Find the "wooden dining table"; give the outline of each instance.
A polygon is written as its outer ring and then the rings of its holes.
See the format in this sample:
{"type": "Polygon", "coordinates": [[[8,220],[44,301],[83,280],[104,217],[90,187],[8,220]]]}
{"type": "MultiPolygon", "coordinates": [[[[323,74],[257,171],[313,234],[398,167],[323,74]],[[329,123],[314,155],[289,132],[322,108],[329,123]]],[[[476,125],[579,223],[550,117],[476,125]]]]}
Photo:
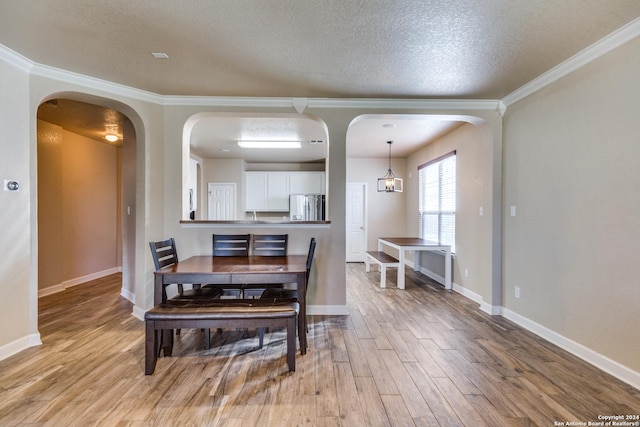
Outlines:
{"type": "Polygon", "coordinates": [[[166,301],[165,286],[172,284],[197,284],[223,287],[230,284],[236,285],[264,284],[264,286],[296,283],[300,310],[298,318],[298,335],[301,354],[306,354],[307,346],[306,333],[307,329],[306,316],[306,255],[290,255],[288,256],[252,256],[244,257],[194,256],[154,272],[154,305],[158,305],[166,301]]]}
{"type": "Polygon", "coordinates": [[[419,254],[420,251],[440,251],[444,252],[445,266],[444,288],[448,290],[452,289],[452,275],[451,268],[452,258],[450,245],[415,237],[382,237],[378,239],[378,250],[382,251],[384,246],[389,246],[399,251],[399,258],[398,277],[397,281],[399,289],[405,289],[405,273],[406,251],[414,251],[414,271],[420,271],[420,267],[419,263],[420,259],[419,254]]]}

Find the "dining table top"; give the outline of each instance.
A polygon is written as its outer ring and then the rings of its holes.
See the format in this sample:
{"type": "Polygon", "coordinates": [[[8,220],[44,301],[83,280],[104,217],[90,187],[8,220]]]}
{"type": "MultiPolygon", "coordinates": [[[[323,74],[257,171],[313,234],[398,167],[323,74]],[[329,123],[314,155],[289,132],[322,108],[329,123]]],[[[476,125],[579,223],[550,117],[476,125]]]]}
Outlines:
{"type": "Polygon", "coordinates": [[[422,246],[427,247],[432,246],[436,247],[445,246],[450,246],[434,241],[420,238],[416,237],[382,237],[378,239],[380,240],[394,245],[401,246],[422,246]]]}
{"type": "Polygon", "coordinates": [[[207,273],[231,274],[250,273],[261,274],[272,273],[297,273],[306,272],[306,265],[307,257],[303,255],[273,256],[238,256],[224,257],[218,256],[205,255],[201,256],[193,256],[166,267],[160,269],[156,273],[160,274],[207,273]]]}

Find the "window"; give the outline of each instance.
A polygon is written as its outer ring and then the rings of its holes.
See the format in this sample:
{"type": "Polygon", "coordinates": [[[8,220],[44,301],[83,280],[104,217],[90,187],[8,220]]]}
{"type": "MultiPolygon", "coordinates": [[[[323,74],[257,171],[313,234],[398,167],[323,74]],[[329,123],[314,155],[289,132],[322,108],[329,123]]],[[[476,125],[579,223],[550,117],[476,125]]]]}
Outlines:
{"type": "Polygon", "coordinates": [[[456,152],[454,151],[418,167],[419,175],[419,231],[422,238],[451,246],[452,252],[455,252],[455,224],[456,202],[456,152]]]}

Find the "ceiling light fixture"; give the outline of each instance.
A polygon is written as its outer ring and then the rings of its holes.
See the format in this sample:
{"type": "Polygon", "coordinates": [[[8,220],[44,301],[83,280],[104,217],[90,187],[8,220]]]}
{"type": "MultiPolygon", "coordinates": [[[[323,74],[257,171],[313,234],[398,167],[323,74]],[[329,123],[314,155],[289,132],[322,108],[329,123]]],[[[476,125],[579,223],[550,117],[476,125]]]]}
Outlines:
{"type": "Polygon", "coordinates": [[[242,148],[247,148],[270,149],[301,149],[301,141],[237,141],[238,145],[242,148]]]}
{"type": "Polygon", "coordinates": [[[403,181],[401,178],[397,178],[394,174],[391,167],[391,146],[394,141],[386,141],[389,146],[389,165],[387,174],[383,178],[378,178],[377,183],[377,192],[403,192],[403,181]]]}
{"type": "Polygon", "coordinates": [[[115,142],[119,140],[119,139],[118,135],[114,134],[106,134],[105,137],[106,140],[110,142],[115,142]]]}

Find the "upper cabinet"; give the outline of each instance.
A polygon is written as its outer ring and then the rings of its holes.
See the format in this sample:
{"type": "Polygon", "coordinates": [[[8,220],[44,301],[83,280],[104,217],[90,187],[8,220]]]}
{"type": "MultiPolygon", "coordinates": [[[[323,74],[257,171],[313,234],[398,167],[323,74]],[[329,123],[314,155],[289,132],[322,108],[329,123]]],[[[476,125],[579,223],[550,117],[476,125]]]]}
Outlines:
{"type": "Polygon", "coordinates": [[[289,185],[290,181],[288,172],[245,172],[245,211],[259,211],[288,212],[289,208],[289,185]]]}
{"type": "Polygon", "coordinates": [[[325,194],[325,172],[290,172],[290,194],[325,194]]]}
{"type": "Polygon", "coordinates": [[[289,212],[289,194],[325,194],[325,172],[271,172],[257,171],[255,172],[245,172],[245,186],[244,190],[245,198],[245,211],[268,212],[289,212]]]}

